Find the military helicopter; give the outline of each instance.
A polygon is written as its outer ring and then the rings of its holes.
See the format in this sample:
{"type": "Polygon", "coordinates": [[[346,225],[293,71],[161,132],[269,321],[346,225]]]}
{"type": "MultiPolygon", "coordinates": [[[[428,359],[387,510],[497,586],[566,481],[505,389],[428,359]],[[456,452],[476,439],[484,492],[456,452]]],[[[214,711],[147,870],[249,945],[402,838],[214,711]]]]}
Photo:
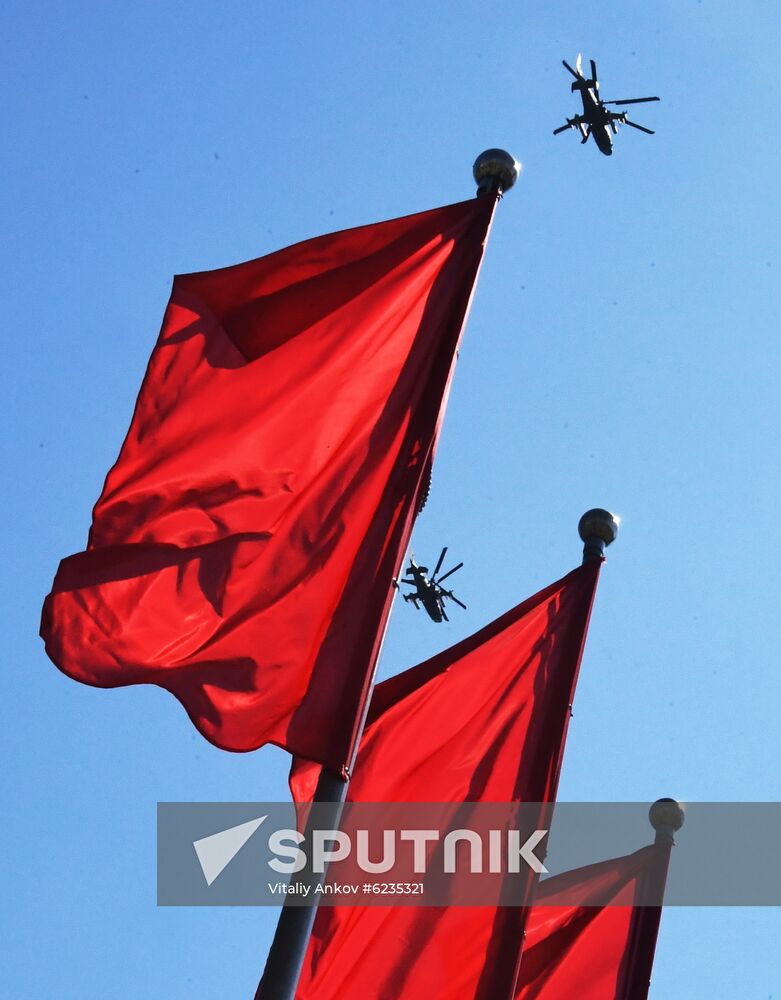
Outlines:
{"type": "Polygon", "coordinates": [[[596,64],[590,59],[591,75],[590,80],[584,77],[582,71],[582,55],[578,54],[575,70],[563,59],[562,63],[575,79],[571,86],[572,92],[579,91],[582,99],[583,113],[567,119],[566,124],[554,130],[553,134],[557,135],[572,128],[577,128],[582,136],[582,145],[592,135],[600,151],[606,155],[612,155],[612,135],[618,134],[618,124],[627,125],[648,134],[656,134],[652,130],[628,120],[627,112],[616,113],[607,109],[606,105],[624,105],[659,101],[659,96],[605,102],[600,98],[596,64]]]}
{"type": "Polygon", "coordinates": [[[442,566],[447,550],[446,546],[442,551],[432,575],[428,577],[428,568],[417,564],[412,556],[404,578],[393,583],[398,587],[400,582],[415,587],[415,592],[403,594],[404,601],[413,603],[417,610],[421,605],[434,622],[449,621],[444,606],[445,599],[450,599],[466,610],[466,605],[451,592],[441,586],[442,581],[454,573],[464,565],[463,561],[437,579],[437,575],[442,566]]]}

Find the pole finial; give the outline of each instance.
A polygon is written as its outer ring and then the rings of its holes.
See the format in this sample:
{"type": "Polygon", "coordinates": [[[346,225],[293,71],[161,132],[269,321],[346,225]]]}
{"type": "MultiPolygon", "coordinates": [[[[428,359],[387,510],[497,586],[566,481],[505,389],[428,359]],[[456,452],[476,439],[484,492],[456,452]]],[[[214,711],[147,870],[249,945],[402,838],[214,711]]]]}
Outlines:
{"type": "Polygon", "coordinates": [[[684,825],[685,813],[683,806],[674,799],[670,798],[660,798],[649,808],[649,820],[656,833],[655,843],[674,844],[674,834],[684,825]]]}
{"type": "Polygon", "coordinates": [[[607,510],[599,508],[595,508],[584,513],[579,522],[578,527],[579,536],[584,543],[583,561],[594,558],[602,558],[606,547],[614,542],[619,531],[620,518],[607,510]]]}
{"type": "Polygon", "coordinates": [[[508,151],[497,148],[492,148],[484,151],[478,156],[473,165],[473,176],[478,186],[477,194],[481,195],[498,190],[500,194],[508,190],[514,185],[522,170],[522,165],[508,151]]]}

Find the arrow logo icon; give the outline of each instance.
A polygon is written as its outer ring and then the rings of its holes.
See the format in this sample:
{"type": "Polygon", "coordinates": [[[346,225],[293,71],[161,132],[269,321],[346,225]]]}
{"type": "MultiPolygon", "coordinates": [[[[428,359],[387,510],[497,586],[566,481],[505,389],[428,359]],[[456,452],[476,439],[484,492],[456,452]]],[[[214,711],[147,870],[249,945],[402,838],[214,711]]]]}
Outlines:
{"type": "Polygon", "coordinates": [[[192,842],[208,887],[212,884],[257,830],[268,816],[264,816],[227,829],[192,842]]]}

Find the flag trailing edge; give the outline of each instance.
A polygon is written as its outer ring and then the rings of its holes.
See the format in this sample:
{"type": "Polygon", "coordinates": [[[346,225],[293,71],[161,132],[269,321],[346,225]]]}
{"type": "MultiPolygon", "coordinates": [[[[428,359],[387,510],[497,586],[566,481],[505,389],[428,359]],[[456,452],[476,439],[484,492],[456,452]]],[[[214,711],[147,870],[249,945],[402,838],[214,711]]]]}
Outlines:
{"type": "MultiPolygon", "coordinates": [[[[555,797],[571,704],[601,562],[594,558],[467,639],[426,662],[376,685],[347,801],[360,802],[552,802],[555,797]]],[[[407,999],[486,1000],[512,996],[525,913],[516,908],[468,907],[330,907],[318,911],[296,1000],[375,1000],[389,995],[407,999]]],[[[312,762],[296,759],[291,772],[291,789],[298,804],[311,801],[320,769],[312,762]]]]}
{"type": "Polygon", "coordinates": [[[314,239],[242,265],[177,277],[127,436],[95,506],[87,550],[63,560],[43,609],[41,630],[50,659],[74,679],[105,688],[149,681],[177,696],[201,733],[219,748],[245,752],[270,741],[340,771],[349,763],[392,595],[390,585],[406,548],[423,478],[432,459],[458,346],[497,198],[486,197],[314,239]]]}

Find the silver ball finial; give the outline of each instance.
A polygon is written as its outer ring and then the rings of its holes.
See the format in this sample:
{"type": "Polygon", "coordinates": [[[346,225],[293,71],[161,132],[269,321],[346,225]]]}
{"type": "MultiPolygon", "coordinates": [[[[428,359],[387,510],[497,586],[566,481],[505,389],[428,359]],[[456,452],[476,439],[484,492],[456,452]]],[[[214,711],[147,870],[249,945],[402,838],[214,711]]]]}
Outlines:
{"type": "Polygon", "coordinates": [[[674,834],[683,826],[685,818],[685,811],[681,804],[671,798],[661,798],[652,804],[649,810],[649,820],[656,833],[656,842],[674,844],[674,834]]]}
{"type": "Polygon", "coordinates": [[[518,178],[523,167],[508,151],[497,148],[492,148],[482,152],[475,161],[473,167],[473,176],[478,186],[478,194],[483,194],[495,190],[503,193],[511,188],[518,178]]]}
{"type": "Polygon", "coordinates": [[[583,559],[600,558],[604,555],[604,549],[616,539],[619,530],[620,518],[605,509],[595,508],[584,513],[579,522],[578,527],[579,536],[584,543],[583,559]]]}

